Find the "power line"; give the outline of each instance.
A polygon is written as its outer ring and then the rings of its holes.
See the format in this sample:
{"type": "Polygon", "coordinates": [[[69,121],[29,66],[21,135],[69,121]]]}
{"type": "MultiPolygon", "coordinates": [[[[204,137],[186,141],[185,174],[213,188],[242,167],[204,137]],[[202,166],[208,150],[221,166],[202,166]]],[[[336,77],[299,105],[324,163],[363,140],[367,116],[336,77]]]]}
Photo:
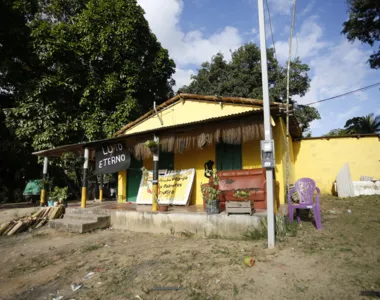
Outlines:
{"type": "Polygon", "coordinates": [[[323,102],[331,100],[344,96],[360,91],[372,88],[376,86],[380,85],[380,82],[377,82],[377,83],[367,86],[348,92],[338,95],[328,98],[314,102],[306,104],[304,105],[307,106],[308,106],[323,102]]]}
{"type": "Polygon", "coordinates": [[[272,27],[272,25],[270,11],[268,3],[268,0],[265,0],[266,5],[268,14],[270,28],[272,43],[274,51],[274,56],[277,61],[277,59],[275,45],[274,37],[272,27]]]}

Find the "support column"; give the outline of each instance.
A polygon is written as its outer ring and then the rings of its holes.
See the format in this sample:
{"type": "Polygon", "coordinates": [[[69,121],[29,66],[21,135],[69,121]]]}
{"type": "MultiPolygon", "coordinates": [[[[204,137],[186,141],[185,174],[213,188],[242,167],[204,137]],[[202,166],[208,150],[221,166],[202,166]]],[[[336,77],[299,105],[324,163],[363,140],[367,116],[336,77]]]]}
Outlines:
{"type": "Polygon", "coordinates": [[[44,206],[46,203],[46,197],[47,195],[46,190],[47,186],[46,181],[48,178],[48,157],[44,157],[43,168],[43,180],[44,184],[43,184],[40,196],[40,206],[44,206]]]}
{"type": "Polygon", "coordinates": [[[125,170],[118,172],[118,177],[117,194],[116,199],[118,203],[123,203],[127,201],[127,171],[125,170]]]}
{"type": "MultiPolygon", "coordinates": [[[[262,80],[263,100],[264,129],[265,140],[268,141],[272,140],[272,133],[271,122],[270,107],[269,92],[268,81],[267,58],[266,38],[265,31],[265,23],[264,4],[264,0],[258,0],[258,13],[259,21],[260,39],[261,61],[262,80]]],[[[274,248],[275,244],[274,210],[274,191],[273,168],[266,168],[266,184],[267,206],[267,219],[268,241],[268,249],[274,248]]]]}
{"type": "Polygon", "coordinates": [[[101,174],[99,180],[99,199],[102,203],[103,199],[103,180],[104,176],[105,175],[101,174]]]}
{"type": "MultiPolygon", "coordinates": [[[[157,204],[158,198],[158,183],[159,159],[159,146],[156,153],[153,153],[153,172],[152,191],[152,211],[158,211],[158,202],[157,204]]],[[[154,137],[154,142],[155,140],[158,144],[159,142],[159,138],[155,136],[154,137]]]]}
{"type": "Polygon", "coordinates": [[[89,159],[89,150],[90,149],[86,148],[84,150],[84,159],[83,176],[82,185],[81,204],[81,208],[86,208],[87,194],[87,174],[89,159]]]}

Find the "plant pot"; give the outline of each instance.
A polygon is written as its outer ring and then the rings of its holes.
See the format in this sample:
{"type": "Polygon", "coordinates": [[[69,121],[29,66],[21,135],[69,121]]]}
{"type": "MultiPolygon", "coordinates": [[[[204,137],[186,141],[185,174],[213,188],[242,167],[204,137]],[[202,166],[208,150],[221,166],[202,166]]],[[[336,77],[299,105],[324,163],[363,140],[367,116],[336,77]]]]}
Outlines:
{"type": "Polygon", "coordinates": [[[54,205],[54,201],[49,200],[48,203],[48,207],[53,207],[54,205]]]}
{"type": "Polygon", "coordinates": [[[206,213],[209,214],[218,214],[220,213],[219,200],[208,200],[206,203],[206,213]]]}
{"type": "Polygon", "coordinates": [[[158,151],[158,147],[154,146],[153,147],[149,147],[149,151],[150,150],[152,154],[156,154],[158,151]]]}
{"type": "Polygon", "coordinates": [[[159,205],[158,207],[158,211],[163,212],[164,212],[168,211],[169,207],[169,205],[159,205]]]}

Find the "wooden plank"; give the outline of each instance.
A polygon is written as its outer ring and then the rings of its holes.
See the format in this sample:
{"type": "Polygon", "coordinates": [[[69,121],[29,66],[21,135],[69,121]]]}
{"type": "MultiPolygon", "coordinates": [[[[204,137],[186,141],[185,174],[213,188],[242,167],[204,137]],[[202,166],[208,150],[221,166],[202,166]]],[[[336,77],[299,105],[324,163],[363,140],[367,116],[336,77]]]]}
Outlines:
{"type": "Polygon", "coordinates": [[[22,220],[21,222],[20,220],[7,234],[9,236],[10,236],[17,232],[18,228],[19,230],[20,228],[23,224],[22,220]]]}
{"type": "Polygon", "coordinates": [[[3,235],[7,235],[11,229],[15,226],[16,222],[15,221],[11,221],[9,225],[5,231],[4,231],[3,235]]]}
{"type": "Polygon", "coordinates": [[[0,235],[2,235],[7,229],[11,222],[10,220],[9,222],[3,223],[0,227],[0,235]]]}
{"type": "Polygon", "coordinates": [[[237,207],[235,208],[243,207],[250,208],[252,206],[250,201],[227,201],[226,203],[226,207],[231,208],[237,207]]]}
{"type": "Polygon", "coordinates": [[[40,220],[34,228],[37,229],[43,226],[47,221],[48,220],[43,219],[41,220],[40,220]]]}

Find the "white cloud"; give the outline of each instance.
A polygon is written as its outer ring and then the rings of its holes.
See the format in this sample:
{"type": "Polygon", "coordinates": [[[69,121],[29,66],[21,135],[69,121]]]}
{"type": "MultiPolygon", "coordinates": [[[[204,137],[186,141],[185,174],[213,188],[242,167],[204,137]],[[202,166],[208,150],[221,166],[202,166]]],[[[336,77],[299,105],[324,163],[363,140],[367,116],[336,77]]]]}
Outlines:
{"type": "Polygon", "coordinates": [[[176,68],[176,72],[173,76],[176,82],[176,86],[173,91],[177,91],[178,89],[179,88],[190,83],[191,79],[191,75],[194,75],[195,73],[192,69],[182,70],[184,69],[176,68]]]}
{"type": "Polygon", "coordinates": [[[303,17],[310,13],[314,7],[316,3],[316,1],[314,0],[312,2],[311,0],[298,16],[299,17],[303,17]]]}
{"type": "Polygon", "coordinates": [[[271,14],[276,15],[276,14],[285,15],[290,15],[293,3],[293,1],[291,0],[268,0],[271,14]]]}
{"type": "MultiPolygon", "coordinates": [[[[312,78],[310,91],[302,98],[297,97],[297,101],[302,104],[313,102],[345,93],[354,90],[363,86],[366,78],[374,71],[369,68],[366,62],[368,55],[368,51],[361,50],[361,46],[358,42],[353,44],[343,39],[340,43],[326,48],[323,54],[316,55],[310,62],[310,67],[314,74],[312,78]]],[[[356,100],[363,101],[367,99],[367,94],[363,92],[358,92],[352,95],[358,99],[356,100]]],[[[338,99],[331,101],[340,101],[338,99]]]]}
{"type": "Polygon", "coordinates": [[[194,64],[199,64],[209,59],[219,51],[223,53],[226,57],[230,57],[230,49],[234,50],[242,44],[242,39],[237,29],[231,26],[227,26],[222,30],[213,34],[206,38],[200,30],[196,30],[188,32],[183,32],[179,26],[180,16],[184,8],[184,3],[180,0],[137,0],[146,12],[145,16],[153,32],[157,35],[158,39],[164,47],[168,49],[171,56],[179,65],[194,64]]]}
{"type": "MultiPolygon", "coordinates": [[[[322,27],[318,23],[318,18],[315,16],[313,16],[304,21],[301,26],[299,32],[293,34],[297,34],[297,38],[293,35],[292,48],[292,57],[298,56],[303,59],[315,56],[319,51],[327,46],[326,42],[322,40],[323,35],[323,31],[322,27]]],[[[276,51],[278,58],[282,63],[286,62],[288,58],[289,44],[289,37],[288,40],[276,42],[276,51]]]]}
{"type": "Polygon", "coordinates": [[[336,121],[344,121],[351,118],[357,114],[361,109],[361,107],[359,106],[355,106],[344,112],[340,113],[337,114],[337,118],[336,121]]]}
{"type": "Polygon", "coordinates": [[[242,45],[243,40],[239,32],[235,27],[227,26],[207,37],[199,29],[187,32],[185,32],[180,28],[179,23],[181,14],[184,8],[184,1],[180,0],[137,0],[145,11],[145,17],[148,21],[151,29],[161,43],[163,47],[168,49],[170,57],[173,58],[177,65],[177,70],[178,74],[173,77],[178,81],[177,88],[181,82],[186,82],[182,76],[192,74],[188,65],[199,65],[204,62],[210,60],[212,56],[219,52],[223,53],[226,59],[231,59],[230,50],[234,50],[242,45]]]}

